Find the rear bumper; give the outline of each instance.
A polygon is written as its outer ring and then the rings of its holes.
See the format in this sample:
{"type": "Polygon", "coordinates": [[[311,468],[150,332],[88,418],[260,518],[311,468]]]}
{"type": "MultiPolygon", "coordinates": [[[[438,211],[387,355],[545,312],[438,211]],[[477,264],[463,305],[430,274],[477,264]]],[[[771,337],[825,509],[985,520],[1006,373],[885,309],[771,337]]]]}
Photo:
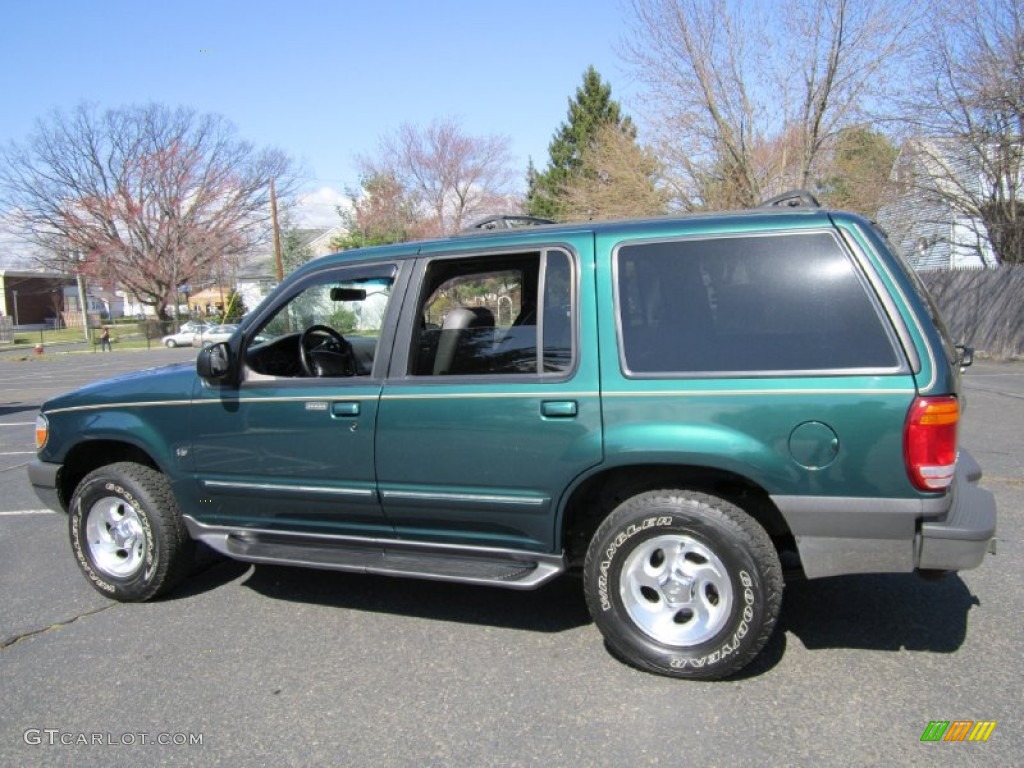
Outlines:
{"type": "Polygon", "coordinates": [[[809,578],[861,573],[907,572],[915,570],[965,570],[979,566],[987,552],[994,552],[996,509],[994,495],[978,486],[982,470],[968,452],[961,451],[953,484],[947,494],[914,498],[771,496],[795,539],[804,573],[809,578]]]}
{"type": "Polygon", "coordinates": [[[996,506],[993,494],[977,485],[983,471],[969,453],[961,451],[957,464],[957,471],[952,492],[952,504],[942,519],[926,520],[915,540],[915,564],[917,568],[931,570],[965,570],[979,566],[987,552],[995,552],[996,506]]]}
{"type": "Polygon", "coordinates": [[[66,511],[61,502],[58,490],[58,477],[63,465],[34,460],[28,466],[28,474],[30,482],[38,498],[49,508],[55,511],[62,512],[66,511]]]}

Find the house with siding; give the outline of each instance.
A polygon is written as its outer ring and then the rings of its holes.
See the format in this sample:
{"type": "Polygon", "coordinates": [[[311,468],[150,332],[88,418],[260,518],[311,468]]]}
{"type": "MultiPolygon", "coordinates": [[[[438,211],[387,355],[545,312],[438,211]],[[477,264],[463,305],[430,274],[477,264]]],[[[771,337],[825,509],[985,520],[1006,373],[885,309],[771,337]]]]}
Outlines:
{"type": "MultiPolygon", "coordinates": [[[[240,266],[236,274],[236,288],[246,307],[250,310],[258,305],[262,300],[278,283],[272,247],[269,253],[260,253],[240,266]]],[[[345,234],[346,230],[341,225],[329,228],[309,229],[298,229],[300,247],[306,249],[312,259],[334,252],[330,244],[335,239],[345,234]]]]}
{"type": "MultiPolygon", "coordinates": [[[[93,323],[124,316],[126,303],[124,292],[101,286],[87,283],[86,288],[86,302],[87,312],[92,318],[93,323]]],[[[63,303],[62,322],[65,327],[81,327],[82,323],[81,303],[76,282],[70,282],[63,287],[63,303]]]]}
{"type": "Polygon", "coordinates": [[[931,138],[913,138],[905,141],[895,162],[892,177],[899,191],[894,200],[880,208],[877,221],[886,230],[895,248],[917,270],[981,268],[998,264],[981,217],[954,203],[957,197],[980,199],[987,181],[978,161],[969,150],[953,139],[931,138]]]}

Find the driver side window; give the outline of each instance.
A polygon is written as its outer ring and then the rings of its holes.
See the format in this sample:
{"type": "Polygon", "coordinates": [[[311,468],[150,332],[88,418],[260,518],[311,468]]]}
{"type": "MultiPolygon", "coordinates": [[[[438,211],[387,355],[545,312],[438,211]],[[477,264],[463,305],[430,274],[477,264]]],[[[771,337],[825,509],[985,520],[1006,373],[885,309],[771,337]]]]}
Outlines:
{"type": "Polygon", "coordinates": [[[344,274],[330,273],[308,284],[267,319],[253,338],[246,355],[246,364],[254,374],[276,377],[334,377],[367,376],[371,373],[378,340],[390,300],[393,277],[359,276],[347,269],[344,274]]]}

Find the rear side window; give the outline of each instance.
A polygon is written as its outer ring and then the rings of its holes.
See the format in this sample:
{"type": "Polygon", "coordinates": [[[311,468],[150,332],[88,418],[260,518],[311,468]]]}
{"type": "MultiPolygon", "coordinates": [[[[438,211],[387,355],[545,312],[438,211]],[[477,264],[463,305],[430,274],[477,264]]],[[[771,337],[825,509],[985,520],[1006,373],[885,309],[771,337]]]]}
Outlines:
{"type": "Polygon", "coordinates": [[[554,250],[475,258],[436,259],[427,267],[410,361],[409,374],[419,376],[548,374],[559,375],[571,372],[574,355],[574,329],[573,318],[574,272],[569,255],[562,250],[554,250]]]}
{"type": "Polygon", "coordinates": [[[616,254],[617,301],[624,368],[630,374],[670,375],[675,374],[785,372],[795,371],[892,370],[900,365],[891,334],[849,255],[829,232],[775,236],[748,236],[621,245],[616,254]]]}

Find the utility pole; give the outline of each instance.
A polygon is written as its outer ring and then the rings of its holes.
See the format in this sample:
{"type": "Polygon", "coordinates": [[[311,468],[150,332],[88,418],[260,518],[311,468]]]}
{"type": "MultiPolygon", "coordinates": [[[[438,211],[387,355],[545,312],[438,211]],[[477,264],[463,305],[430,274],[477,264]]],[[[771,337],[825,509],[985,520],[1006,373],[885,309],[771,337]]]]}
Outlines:
{"type": "Polygon", "coordinates": [[[218,270],[217,280],[219,288],[220,302],[220,323],[223,324],[227,322],[227,311],[228,309],[225,297],[224,290],[223,252],[218,257],[218,270]]]}
{"type": "Polygon", "coordinates": [[[79,251],[75,260],[77,268],[76,271],[76,277],[83,328],[84,339],[87,343],[91,341],[88,317],[87,294],[85,279],[81,271],[83,262],[83,257],[79,251]]]}
{"type": "Polygon", "coordinates": [[[270,198],[272,218],[273,235],[275,262],[277,278],[279,283],[284,280],[284,276],[278,217],[274,179],[270,180],[270,198]]]}

